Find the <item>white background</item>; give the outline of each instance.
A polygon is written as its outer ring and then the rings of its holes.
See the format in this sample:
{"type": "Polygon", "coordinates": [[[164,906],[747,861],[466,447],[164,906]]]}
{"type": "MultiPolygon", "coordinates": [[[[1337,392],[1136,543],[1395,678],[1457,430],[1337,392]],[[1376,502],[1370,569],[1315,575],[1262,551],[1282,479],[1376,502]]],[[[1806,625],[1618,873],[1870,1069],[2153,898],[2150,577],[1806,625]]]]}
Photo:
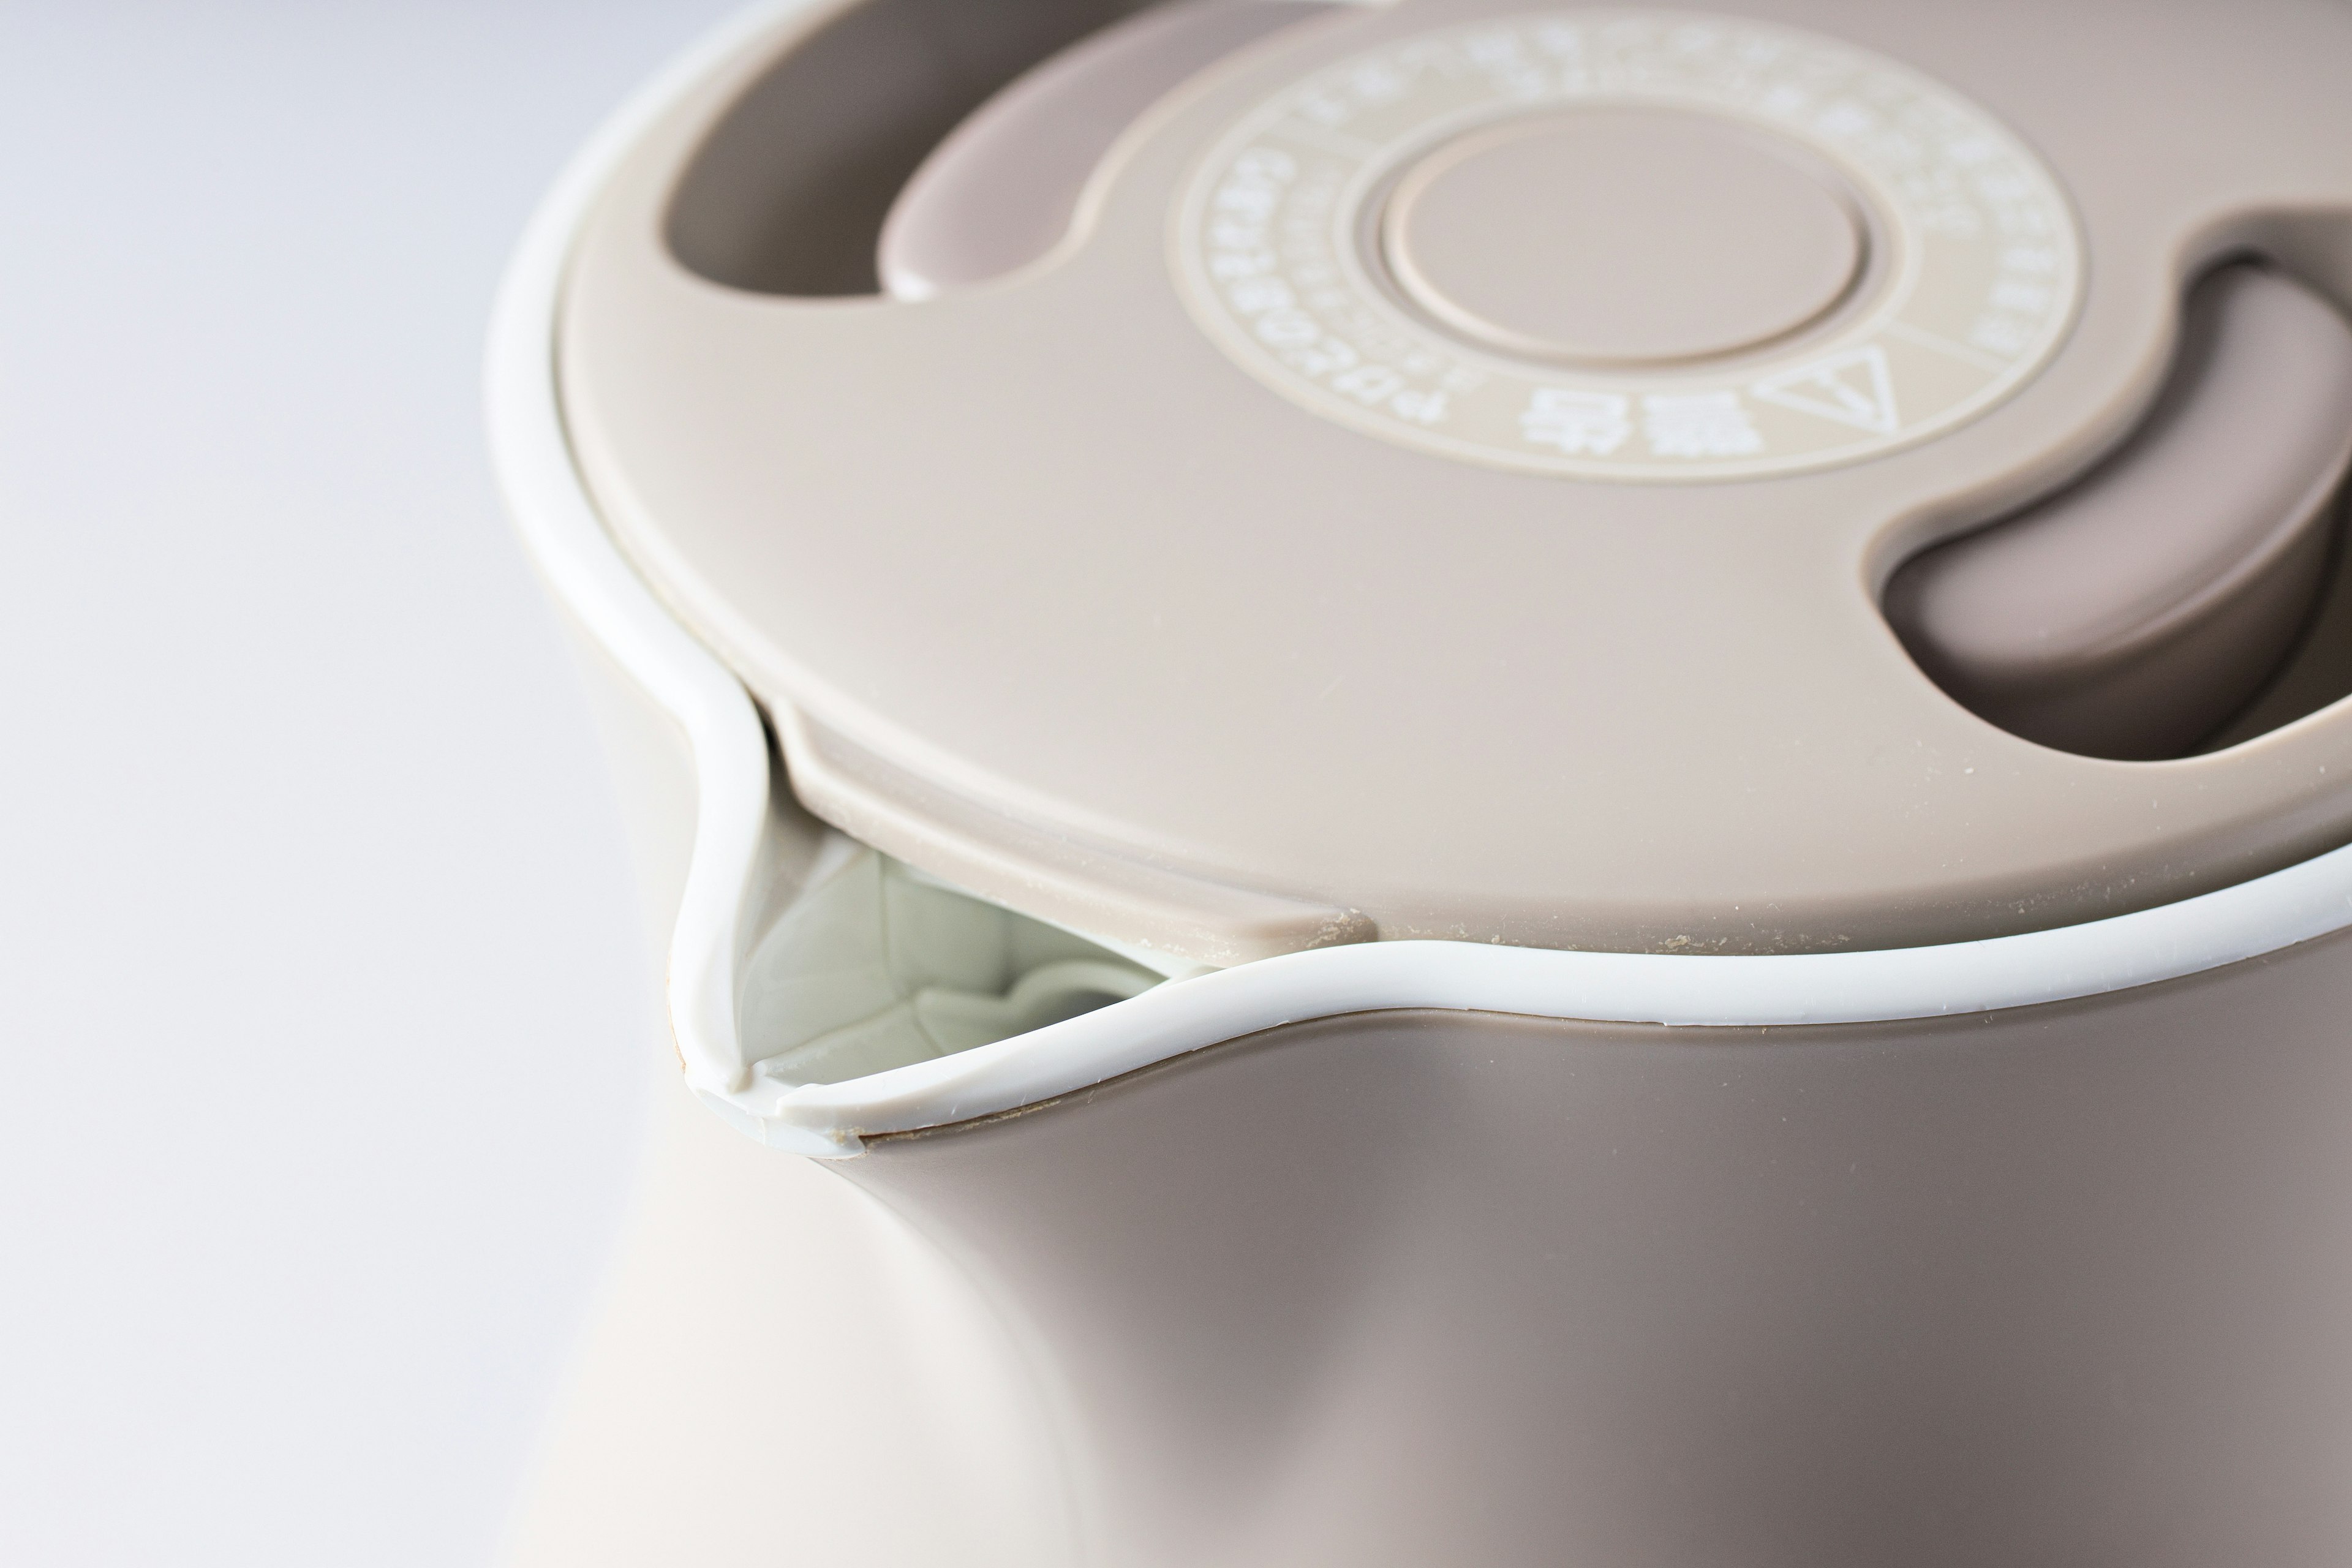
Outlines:
{"type": "Polygon", "coordinates": [[[658,1035],[616,815],[575,679],[496,503],[483,454],[477,386],[483,326],[506,250],[565,155],[627,89],[729,7],[725,0],[14,0],[0,8],[0,1563],[431,1565],[483,1562],[493,1547],[614,1229],[637,1140],[642,1058],[658,1035]]]}

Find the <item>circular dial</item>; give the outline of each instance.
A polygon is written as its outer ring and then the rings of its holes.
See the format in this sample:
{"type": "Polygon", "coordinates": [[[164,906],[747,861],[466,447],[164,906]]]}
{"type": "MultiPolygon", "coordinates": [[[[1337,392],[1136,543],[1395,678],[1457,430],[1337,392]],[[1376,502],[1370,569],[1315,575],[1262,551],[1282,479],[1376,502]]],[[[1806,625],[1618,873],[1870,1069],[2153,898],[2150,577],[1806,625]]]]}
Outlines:
{"type": "Polygon", "coordinates": [[[2083,274],[2074,221],[2053,175],[2025,145],[1979,106],[1895,62],[1814,36],[1731,18],[1674,13],[1566,12],[1444,29],[1396,41],[1297,80],[1243,117],[1203,162],[1180,200],[1176,270],[1192,314],[1244,369],[1311,409],[1391,440],[1487,464],[1600,479],[1691,481],[1850,464],[1950,428],[2009,396],[2049,360],[2074,319],[2083,274]]]}
{"type": "Polygon", "coordinates": [[[1851,289],[1864,259],[1866,231],[1852,202],[1819,163],[1722,118],[1676,110],[1598,109],[1515,118],[1447,143],[1407,172],[1384,206],[1381,256],[1408,298],[1441,322],[1508,353],[1590,364],[1650,365],[1735,353],[1790,334],[1823,315],[1851,289]]]}

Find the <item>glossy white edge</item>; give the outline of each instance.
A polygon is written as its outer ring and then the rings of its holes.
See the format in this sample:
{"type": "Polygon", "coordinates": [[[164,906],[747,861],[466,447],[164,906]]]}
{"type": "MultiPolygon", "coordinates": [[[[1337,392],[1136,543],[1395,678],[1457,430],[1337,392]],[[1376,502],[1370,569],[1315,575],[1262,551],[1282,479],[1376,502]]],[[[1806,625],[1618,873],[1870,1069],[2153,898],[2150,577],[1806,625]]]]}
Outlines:
{"type": "Polygon", "coordinates": [[[830,1159],[860,1153],[860,1137],[936,1127],[1035,1104],[1206,1047],[1298,1020],[1380,1010],[1432,1008],[1682,1026],[1867,1023],[1961,1014],[2085,997],[2195,973],[2266,953],[2352,925],[2352,847],[2273,874],[2154,910],[2056,930],[1944,946],[1791,956],[1649,955],[1412,941],[1311,950],[1171,983],[1087,1016],[977,1049],[845,1082],[793,1088],[762,1082],[741,1054],[734,1020],[736,928],[757,857],[770,783],[766,739],[751,699],[735,677],[666,611],[607,536],[571,458],[554,378],[553,328],[572,238],[611,169],[673,100],[781,18],[818,0],[783,0],[753,7],[699,41],[608,121],[566,170],[530,223],[500,290],[491,333],[485,386],[495,469],[528,548],[572,616],[684,731],[697,769],[698,813],[688,874],[668,956],[667,1008],[689,1086],[730,1121],[778,1149],[830,1159]]]}

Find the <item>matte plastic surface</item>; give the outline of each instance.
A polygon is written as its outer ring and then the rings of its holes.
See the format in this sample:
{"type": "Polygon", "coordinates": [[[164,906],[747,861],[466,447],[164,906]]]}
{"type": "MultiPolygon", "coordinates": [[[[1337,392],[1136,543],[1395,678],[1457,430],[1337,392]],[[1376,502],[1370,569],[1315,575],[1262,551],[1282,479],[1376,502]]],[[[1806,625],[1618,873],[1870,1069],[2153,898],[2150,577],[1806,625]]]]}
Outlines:
{"type": "Polygon", "coordinates": [[[1097,1561],[1125,1568],[1364,1568],[1875,1564],[1938,1568],[2316,1568],[2352,1542],[2352,1165],[2351,938],[2337,937],[2202,977],[2082,1003],[1902,1025],[1765,1031],[1664,1030],[1445,1014],[1323,1019],[1213,1049],[1021,1116],[877,1143],[840,1169],[962,1257],[1055,1359],[1097,1561]]]}

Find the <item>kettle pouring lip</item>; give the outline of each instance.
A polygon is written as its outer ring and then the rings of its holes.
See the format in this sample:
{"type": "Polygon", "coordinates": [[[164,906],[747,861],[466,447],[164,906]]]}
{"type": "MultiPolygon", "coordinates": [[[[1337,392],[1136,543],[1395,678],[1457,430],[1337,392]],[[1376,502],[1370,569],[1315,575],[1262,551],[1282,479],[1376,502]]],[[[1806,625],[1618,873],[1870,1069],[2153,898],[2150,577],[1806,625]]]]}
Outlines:
{"type": "Polygon", "coordinates": [[[1918,948],[1766,956],[1597,952],[1416,940],[1315,949],[1170,983],[1108,1007],[970,1051],[838,1083],[795,1087],[754,1112],[763,1126],[791,1131],[792,1146],[855,1153],[856,1138],[933,1129],[1020,1110],[1211,1046],[1305,1020],[1387,1010],[1460,1011],[1682,1028],[1827,1026],[1938,1018],[2084,999],[2189,976],[2252,959],[2352,926],[2352,846],[2251,881],[2136,913],[2030,933],[1918,948]]]}
{"type": "Polygon", "coordinates": [[[666,1008],[689,1088],[733,1125],[775,1148],[823,1159],[855,1157],[866,1138],[938,1128],[1018,1110],[1213,1045],[1310,1018],[1404,1009],[1459,1010],[1681,1027],[1861,1024],[1983,1012],[2090,997],[2215,970],[2352,926],[2352,847],[2335,849],[2265,875],[2152,909],[2053,929],[1932,946],[1768,956],[1555,950],[1410,939],[1308,949],[1180,979],[1074,1018],[954,1055],[838,1082],[788,1086],[761,1079],[737,1027],[737,965],[772,828],[771,751],[759,711],[740,679],[665,608],[609,536],[575,463],[556,382],[556,321],[574,237],[610,175],[645,130],[747,44],[793,14],[822,9],[825,0],[766,0],[706,35],[613,115],[570,163],[531,219],[506,274],[492,318],[484,379],[489,444],[496,478],[528,552],[562,606],[683,732],[693,762],[696,817],[683,896],[667,945],[666,1008]]]}
{"type": "Polygon", "coordinates": [[[612,542],[576,469],[556,378],[555,327],[575,236],[608,180],[634,143],[680,98],[730,62],[740,49],[796,12],[823,10],[828,0],[762,0],[704,34],[630,96],[572,156],[529,219],[499,287],[488,334],[482,388],[493,473],[524,546],[555,596],[649,699],[680,725],[693,762],[696,816],[684,893],[666,957],[666,1010],[688,1084],[699,1094],[723,1101],[747,1083],[734,1018],[737,932],[766,829],[770,784],[767,743],[756,709],[740,682],[662,606],[612,542]]]}

